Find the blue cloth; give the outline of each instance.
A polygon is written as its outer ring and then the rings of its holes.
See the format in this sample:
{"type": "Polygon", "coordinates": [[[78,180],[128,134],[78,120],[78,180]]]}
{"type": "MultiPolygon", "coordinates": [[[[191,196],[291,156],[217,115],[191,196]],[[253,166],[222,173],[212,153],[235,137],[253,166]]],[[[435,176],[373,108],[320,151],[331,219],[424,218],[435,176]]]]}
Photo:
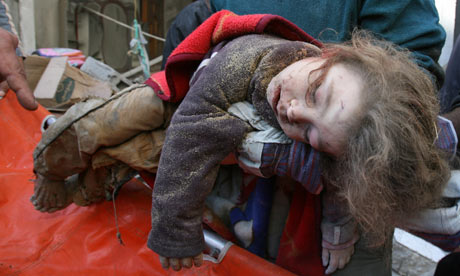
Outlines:
{"type": "Polygon", "coordinates": [[[441,106],[441,114],[447,113],[460,106],[460,49],[460,39],[457,39],[450,57],[446,71],[446,77],[445,82],[439,93],[440,102],[441,106]]]}
{"type": "Polygon", "coordinates": [[[324,42],[337,42],[349,40],[351,31],[356,27],[369,30],[392,42],[413,52],[419,65],[431,72],[437,79],[439,86],[443,84],[444,76],[442,69],[437,63],[446,37],[445,32],[439,22],[439,17],[433,0],[339,0],[218,0],[211,0],[212,9],[216,11],[227,9],[239,14],[268,13],[280,15],[291,21],[314,37],[324,42]]]}
{"type": "Polygon", "coordinates": [[[268,229],[274,189],[274,178],[259,178],[254,189],[251,194],[246,204],[246,207],[244,212],[240,209],[236,207],[230,212],[230,219],[233,226],[238,222],[243,220],[246,221],[253,221],[252,227],[253,239],[250,245],[245,249],[263,258],[265,257],[266,253],[268,229]]]}

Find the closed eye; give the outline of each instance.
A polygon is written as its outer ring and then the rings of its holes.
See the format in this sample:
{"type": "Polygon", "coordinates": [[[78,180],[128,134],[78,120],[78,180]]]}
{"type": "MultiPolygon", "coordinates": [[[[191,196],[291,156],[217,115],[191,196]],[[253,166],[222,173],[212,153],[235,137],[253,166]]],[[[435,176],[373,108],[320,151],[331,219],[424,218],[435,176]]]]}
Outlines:
{"type": "Polygon", "coordinates": [[[305,97],[305,99],[307,106],[312,106],[316,104],[316,93],[317,91],[323,83],[327,74],[327,69],[321,67],[315,70],[314,70],[309,74],[308,79],[307,89],[305,97]]]}
{"type": "Polygon", "coordinates": [[[316,95],[317,91],[321,85],[321,83],[319,82],[313,82],[307,89],[305,99],[307,106],[312,106],[316,104],[316,95]]]}
{"type": "Polygon", "coordinates": [[[310,143],[309,136],[311,129],[311,124],[308,124],[306,128],[305,129],[304,136],[304,140],[307,141],[305,142],[309,144],[310,143]]]}

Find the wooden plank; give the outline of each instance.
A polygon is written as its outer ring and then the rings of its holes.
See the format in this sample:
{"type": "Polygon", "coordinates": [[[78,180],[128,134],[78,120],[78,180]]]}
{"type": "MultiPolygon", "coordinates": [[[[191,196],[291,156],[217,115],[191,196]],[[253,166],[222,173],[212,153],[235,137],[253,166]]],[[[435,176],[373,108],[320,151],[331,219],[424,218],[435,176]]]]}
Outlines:
{"type": "MultiPolygon", "coordinates": [[[[141,21],[147,24],[147,32],[165,38],[164,25],[164,0],[142,0],[142,4],[141,21]]],[[[149,56],[157,56],[162,55],[164,42],[159,41],[152,39],[148,39],[149,42],[148,47],[149,56]]]]}
{"type": "Polygon", "coordinates": [[[55,57],[50,60],[34,91],[34,96],[38,101],[42,100],[53,99],[58,86],[66,68],[67,61],[68,57],[55,57]]]}

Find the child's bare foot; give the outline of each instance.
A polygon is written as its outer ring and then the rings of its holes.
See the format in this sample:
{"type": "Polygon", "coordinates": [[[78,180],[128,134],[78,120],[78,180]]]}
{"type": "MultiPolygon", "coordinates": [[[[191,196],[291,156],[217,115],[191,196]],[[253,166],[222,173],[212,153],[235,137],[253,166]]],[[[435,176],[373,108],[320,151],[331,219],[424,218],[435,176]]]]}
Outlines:
{"type": "Polygon", "coordinates": [[[43,212],[47,212],[51,213],[62,209],[66,207],[72,203],[73,191],[74,189],[71,188],[72,184],[62,180],[51,180],[44,177],[40,175],[37,175],[37,179],[35,181],[34,191],[34,195],[30,199],[34,206],[37,211],[43,212]]]}

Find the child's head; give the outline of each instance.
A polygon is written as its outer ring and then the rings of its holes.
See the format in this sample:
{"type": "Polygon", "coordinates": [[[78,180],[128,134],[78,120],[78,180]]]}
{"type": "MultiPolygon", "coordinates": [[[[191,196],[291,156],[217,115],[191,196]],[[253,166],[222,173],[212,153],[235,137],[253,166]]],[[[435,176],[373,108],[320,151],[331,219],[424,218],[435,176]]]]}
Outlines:
{"type": "Polygon", "coordinates": [[[311,57],[294,63],[287,67],[272,79],[267,89],[267,98],[283,131],[290,137],[296,140],[308,143],[317,150],[336,156],[341,154],[346,147],[347,137],[353,125],[355,125],[362,105],[363,81],[359,74],[340,63],[332,64],[325,69],[328,60],[320,57],[311,57]]]}
{"type": "MultiPolygon", "coordinates": [[[[303,128],[312,146],[329,154],[325,155],[324,174],[327,181],[339,189],[341,195],[347,200],[351,212],[365,231],[374,235],[374,245],[381,244],[398,219],[410,212],[416,212],[434,203],[439,197],[449,175],[449,169],[442,153],[435,145],[437,135],[436,120],[439,109],[432,80],[412,59],[409,52],[398,49],[392,44],[375,39],[365,32],[360,31],[354,33],[352,40],[348,43],[327,45],[323,48],[322,58],[314,60],[309,69],[312,73],[303,80],[307,85],[304,93],[305,101],[304,109],[315,109],[315,103],[322,103],[329,80],[335,80],[333,89],[338,95],[329,97],[329,102],[339,116],[329,123],[331,136],[325,140],[331,142],[335,135],[337,139],[335,152],[328,151],[314,143],[313,133],[311,123],[321,121],[322,115],[327,114],[318,111],[314,120],[300,122],[290,121],[289,108],[299,102],[299,96],[281,106],[277,96],[277,85],[269,86],[268,95],[275,107],[278,119],[283,129],[288,128],[282,124],[293,125],[299,129],[303,128]]],[[[295,74],[291,72],[277,82],[282,84],[294,81],[295,74]]],[[[298,73],[308,71],[305,67],[298,67],[298,73]]],[[[317,132],[325,137],[325,133],[317,132]]]]}
{"type": "Polygon", "coordinates": [[[421,70],[411,58],[409,51],[404,51],[387,42],[373,40],[367,33],[356,33],[351,42],[345,45],[332,45],[326,47],[324,54],[330,64],[341,63],[357,72],[363,80],[362,107],[362,114],[359,120],[359,126],[350,132],[346,152],[331,163],[327,178],[341,190],[343,196],[347,199],[351,212],[363,228],[374,236],[374,246],[382,243],[396,222],[409,213],[416,212],[433,205],[439,199],[443,187],[449,176],[449,168],[443,154],[435,145],[437,134],[436,121],[439,109],[433,82],[427,74],[421,70]]]}

